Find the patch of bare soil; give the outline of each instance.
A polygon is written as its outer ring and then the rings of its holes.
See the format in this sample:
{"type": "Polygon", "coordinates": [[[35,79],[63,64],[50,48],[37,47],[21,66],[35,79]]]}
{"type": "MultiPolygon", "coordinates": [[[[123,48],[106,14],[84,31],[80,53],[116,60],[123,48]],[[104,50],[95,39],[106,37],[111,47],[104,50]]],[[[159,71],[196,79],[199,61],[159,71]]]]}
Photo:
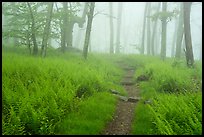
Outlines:
{"type": "MultiPolygon", "coordinates": [[[[131,127],[134,115],[135,107],[137,102],[132,102],[121,100],[119,98],[115,114],[112,120],[113,121],[110,121],[105,129],[102,134],[105,135],[130,135],[131,127]]],[[[139,93],[137,87],[132,81],[133,76],[135,71],[133,68],[129,68],[127,67],[123,70],[126,70],[126,74],[121,82],[121,83],[124,87],[126,90],[128,94],[128,97],[138,97],[139,95],[139,93]]]]}

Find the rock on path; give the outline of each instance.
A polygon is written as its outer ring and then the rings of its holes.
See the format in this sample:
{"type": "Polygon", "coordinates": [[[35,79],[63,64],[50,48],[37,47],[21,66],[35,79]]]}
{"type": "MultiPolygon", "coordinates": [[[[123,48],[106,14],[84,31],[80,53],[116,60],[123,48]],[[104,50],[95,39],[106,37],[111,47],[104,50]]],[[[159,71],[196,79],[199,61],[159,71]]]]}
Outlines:
{"type": "Polygon", "coordinates": [[[130,135],[132,123],[134,115],[135,108],[137,101],[141,98],[138,98],[139,93],[138,92],[137,85],[136,87],[132,81],[131,81],[133,77],[134,73],[134,70],[131,68],[125,67],[124,69],[126,72],[126,74],[123,79],[121,83],[124,87],[126,90],[128,94],[128,97],[125,98],[124,96],[116,95],[120,98],[116,107],[116,111],[112,121],[110,121],[105,129],[102,134],[105,135],[130,135]]]}

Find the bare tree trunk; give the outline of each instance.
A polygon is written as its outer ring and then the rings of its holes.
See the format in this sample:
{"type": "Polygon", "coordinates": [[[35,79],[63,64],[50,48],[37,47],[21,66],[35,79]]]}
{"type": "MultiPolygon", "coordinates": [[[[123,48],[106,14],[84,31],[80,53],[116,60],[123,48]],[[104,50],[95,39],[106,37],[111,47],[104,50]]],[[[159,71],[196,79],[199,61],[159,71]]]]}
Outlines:
{"type": "Polygon", "coordinates": [[[33,55],[37,55],[38,53],[38,47],[35,34],[35,22],[32,10],[30,5],[28,1],[27,4],[29,8],[31,18],[32,22],[31,30],[32,36],[31,35],[33,43],[34,44],[33,51],[33,55]]]}
{"type": "Polygon", "coordinates": [[[67,2],[63,2],[63,12],[62,16],[63,20],[61,34],[61,49],[63,53],[65,52],[66,42],[66,36],[67,38],[66,34],[68,34],[66,32],[67,28],[66,30],[67,26],[67,21],[68,23],[67,18],[68,3],[67,2]]]}
{"type": "Polygon", "coordinates": [[[88,52],[91,52],[92,48],[91,45],[92,47],[91,42],[91,33],[90,36],[89,41],[88,52]]]}
{"type": "Polygon", "coordinates": [[[181,56],[181,49],[182,41],[184,33],[183,23],[184,25],[183,16],[183,5],[181,2],[180,9],[179,21],[178,28],[177,36],[176,47],[176,52],[175,56],[176,58],[180,58],[181,56]]]}
{"type": "Polygon", "coordinates": [[[122,4],[120,1],[118,4],[118,18],[117,31],[116,44],[116,53],[120,53],[120,46],[121,48],[120,41],[120,32],[121,28],[119,27],[121,27],[121,23],[122,11],[122,4]]]}
{"type": "Polygon", "coordinates": [[[109,2],[110,18],[110,53],[114,53],[114,46],[113,48],[114,42],[113,44],[114,40],[114,36],[113,23],[113,18],[110,16],[114,16],[113,15],[112,2],[109,2]]]}
{"type": "Polygon", "coordinates": [[[173,58],[175,55],[175,48],[177,36],[178,24],[178,19],[175,19],[175,29],[174,27],[175,30],[174,31],[172,43],[172,46],[171,49],[172,47],[171,52],[171,57],[173,58]]]}
{"type": "MultiPolygon", "coordinates": [[[[163,61],[166,57],[166,32],[167,24],[166,17],[163,16],[162,19],[162,32],[161,47],[161,58],[163,61]]],[[[162,12],[166,12],[167,10],[167,2],[162,2],[162,12]]]]}
{"type": "Polygon", "coordinates": [[[151,2],[148,3],[148,6],[147,17],[148,15],[147,20],[147,54],[150,55],[150,47],[151,47],[150,43],[151,39],[151,35],[150,22],[150,18],[151,6],[151,2]]]}
{"type": "Polygon", "coordinates": [[[190,15],[192,2],[183,2],[183,6],[184,10],[183,9],[184,17],[184,33],[185,37],[186,53],[185,51],[186,55],[187,65],[189,67],[193,66],[194,62],[194,59],[192,47],[191,33],[190,22],[190,15]]]}
{"type": "Polygon", "coordinates": [[[95,2],[90,2],[89,7],[89,11],[87,15],[88,17],[88,19],[86,31],[85,42],[84,41],[83,55],[86,60],[87,58],[87,56],[89,43],[91,30],[93,17],[94,12],[95,2]]]}
{"type": "MultiPolygon", "coordinates": [[[[83,12],[81,18],[77,18],[79,19],[75,22],[77,22],[79,27],[82,28],[83,28],[83,26],[86,20],[85,21],[88,7],[87,1],[84,6],[83,12]]],[[[78,30],[75,42],[74,46],[75,45],[77,47],[79,47],[79,44],[81,40],[81,35],[83,31],[82,30],[78,30]]]]}
{"type": "MultiPolygon", "coordinates": [[[[158,19],[157,17],[154,23],[152,35],[151,44],[151,49],[152,55],[155,55],[155,51],[154,44],[156,42],[154,42],[156,35],[157,23],[158,19]]],[[[158,13],[160,8],[160,4],[161,5],[159,1],[158,6],[156,10],[156,13],[158,13]]]]}
{"type": "Polygon", "coordinates": [[[31,49],[31,45],[29,37],[30,39],[29,34],[29,32],[27,30],[26,35],[26,42],[28,46],[29,54],[31,55],[32,54],[31,49]]]}
{"type": "MultiPolygon", "coordinates": [[[[159,55],[160,54],[160,50],[159,49],[161,46],[161,25],[159,24],[157,27],[156,33],[156,37],[155,40],[156,38],[155,47],[155,55],[159,55]]],[[[157,22],[159,23],[161,22],[157,22]]]]}
{"type": "Polygon", "coordinates": [[[144,13],[143,24],[143,29],[142,38],[141,51],[140,49],[142,55],[143,53],[144,55],[144,46],[145,48],[144,44],[145,34],[146,20],[146,16],[148,4],[146,1],[144,13]]]}
{"type": "Polygon", "coordinates": [[[200,29],[201,31],[201,37],[200,50],[200,59],[202,62],[202,29],[200,29]]]}
{"type": "Polygon", "coordinates": [[[46,56],[46,52],[48,40],[49,39],[50,27],[52,15],[53,6],[53,2],[49,2],[47,6],[48,6],[48,11],[47,15],[46,24],[44,30],[43,38],[42,43],[42,54],[41,52],[43,58],[44,57],[46,56]]]}

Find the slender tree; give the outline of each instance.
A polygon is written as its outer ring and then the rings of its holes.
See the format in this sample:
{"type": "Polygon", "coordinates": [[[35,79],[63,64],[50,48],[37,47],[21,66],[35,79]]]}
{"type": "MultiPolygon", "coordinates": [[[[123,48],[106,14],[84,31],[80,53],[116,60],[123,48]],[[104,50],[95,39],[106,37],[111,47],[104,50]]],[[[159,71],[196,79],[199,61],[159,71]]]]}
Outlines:
{"type": "Polygon", "coordinates": [[[150,55],[150,51],[151,43],[150,44],[151,39],[151,35],[150,22],[150,18],[151,6],[151,2],[149,2],[148,5],[147,18],[147,54],[150,55]]]}
{"type": "Polygon", "coordinates": [[[46,52],[48,40],[49,39],[50,27],[52,15],[53,7],[53,2],[49,2],[47,5],[48,9],[46,22],[44,30],[43,38],[42,43],[42,53],[41,53],[44,58],[46,56],[46,52]]]}
{"type": "Polygon", "coordinates": [[[92,24],[93,16],[94,12],[95,2],[89,2],[89,10],[87,16],[88,16],[88,20],[87,25],[85,38],[83,51],[83,55],[86,60],[87,58],[88,49],[90,37],[92,24]]]}
{"type": "MultiPolygon", "coordinates": [[[[154,47],[156,35],[157,23],[158,25],[157,21],[158,23],[158,17],[156,17],[156,19],[154,21],[153,29],[152,33],[151,42],[151,51],[152,55],[155,55],[155,47],[154,47]]],[[[158,13],[160,8],[161,3],[159,2],[155,13],[158,13]]]]}
{"type": "Polygon", "coordinates": [[[68,3],[67,2],[63,2],[63,8],[62,21],[63,19],[61,34],[61,49],[63,53],[65,52],[66,42],[66,32],[67,28],[66,30],[67,24],[67,17],[66,12],[67,14],[68,3]]]}
{"type": "Polygon", "coordinates": [[[176,52],[175,56],[176,58],[180,58],[181,56],[181,49],[182,41],[184,33],[184,28],[183,23],[184,25],[183,18],[183,5],[184,4],[180,3],[180,12],[179,19],[178,30],[177,34],[176,47],[176,52]]]}
{"type": "Polygon", "coordinates": [[[144,12],[143,25],[142,39],[141,50],[140,50],[142,55],[143,53],[144,55],[144,48],[145,50],[144,46],[145,48],[144,43],[145,37],[146,23],[146,17],[148,5],[148,4],[146,1],[144,12]]]}
{"type": "Polygon", "coordinates": [[[172,43],[171,52],[171,57],[173,58],[175,55],[175,48],[177,36],[178,24],[178,19],[176,19],[175,22],[175,26],[174,30],[172,43]]]}
{"type": "Polygon", "coordinates": [[[183,2],[183,6],[184,20],[184,28],[185,42],[186,48],[185,52],[187,64],[188,67],[192,67],[194,64],[194,59],[192,47],[191,33],[190,20],[190,15],[192,2],[183,2]]]}
{"type": "Polygon", "coordinates": [[[122,11],[122,2],[119,2],[118,5],[118,20],[117,24],[118,22],[117,26],[117,30],[116,43],[116,51],[114,52],[119,53],[120,53],[120,46],[121,48],[120,41],[120,32],[121,28],[119,27],[121,27],[121,23],[122,11]]]}
{"type": "MultiPolygon", "coordinates": [[[[166,35],[167,21],[167,17],[166,16],[162,16],[162,20],[161,18],[162,22],[162,32],[161,47],[161,58],[163,61],[166,57],[166,35]]],[[[162,2],[162,12],[165,13],[167,12],[167,2],[162,2]]]]}
{"type": "Polygon", "coordinates": [[[31,6],[29,2],[27,2],[28,7],[30,12],[30,16],[32,21],[31,30],[33,45],[34,45],[33,48],[33,55],[37,55],[38,53],[38,47],[36,39],[35,30],[36,32],[35,28],[36,29],[35,25],[35,21],[33,13],[31,6]]]}
{"type": "Polygon", "coordinates": [[[111,17],[113,14],[113,3],[111,2],[109,2],[109,6],[110,16],[110,21],[109,19],[110,23],[110,53],[114,53],[114,46],[113,48],[114,44],[114,36],[113,23],[113,18],[111,17]]]}

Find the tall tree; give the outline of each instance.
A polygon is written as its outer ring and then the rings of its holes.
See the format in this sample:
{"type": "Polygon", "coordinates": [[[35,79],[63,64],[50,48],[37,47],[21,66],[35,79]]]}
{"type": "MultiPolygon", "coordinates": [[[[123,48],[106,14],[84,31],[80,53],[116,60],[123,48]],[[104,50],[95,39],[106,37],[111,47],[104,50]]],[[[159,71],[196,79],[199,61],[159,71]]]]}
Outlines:
{"type": "Polygon", "coordinates": [[[194,62],[194,59],[192,47],[191,33],[190,20],[190,15],[192,2],[183,2],[183,6],[184,20],[184,28],[185,42],[186,48],[185,52],[187,64],[188,68],[189,67],[193,66],[194,62]]]}
{"type": "Polygon", "coordinates": [[[109,19],[110,23],[110,53],[114,53],[114,36],[113,23],[113,18],[111,17],[113,14],[113,6],[112,8],[113,3],[111,2],[109,2],[109,6],[110,16],[110,21],[109,19]]]}
{"type": "MultiPolygon", "coordinates": [[[[162,33],[161,37],[162,35],[161,44],[161,58],[163,61],[166,57],[166,35],[167,21],[167,17],[166,16],[162,16],[162,20],[161,18],[162,22],[162,33]]],[[[165,13],[167,12],[167,2],[162,2],[162,12],[165,13]]]]}
{"type": "Polygon", "coordinates": [[[72,47],[73,32],[74,24],[77,23],[80,28],[83,28],[83,26],[85,22],[85,18],[87,13],[87,9],[88,9],[87,3],[85,3],[83,13],[81,17],[77,16],[77,11],[79,11],[78,6],[82,5],[77,2],[73,3],[74,2],[64,2],[62,3],[63,5],[61,12],[60,10],[61,9],[56,6],[58,12],[57,13],[61,14],[61,18],[55,18],[59,20],[60,20],[59,23],[60,27],[61,43],[61,48],[64,53],[66,47],[72,47]]]}
{"type": "Polygon", "coordinates": [[[150,55],[150,50],[151,44],[150,46],[151,42],[150,44],[151,39],[151,35],[150,22],[150,18],[151,6],[151,2],[148,2],[148,6],[147,17],[147,54],[150,55]]]}
{"type": "MultiPolygon", "coordinates": [[[[77,47],[78,47],[81,40],[81,37],[84,32],[85,29],[78,29],[77,35],[75,40],[75,44],[73,44],[77,47]]],[[[86,3],[85,2],[83,12],[81,18],[82,18],[82,22],[79,24],[77,24],[81,27],[79,28],[83,28],[83,25],[86,20],[85,21],[86,17],[88,4],[86,3]]]]}
{"type": "Polygon", "coordinates": [[[47,5],[48,9],[47,13],[47,17],[45,26],[44,31],[42,43],[42,53],[41,53],[44,58],[46,55],[46,51],[49,37],[50,29],[51,20],[52,16],[53,6],[53,2],[49,2],[47,5]]]}
{"type": "Polygon", "coordinates": [[[33,13],[32,9],[29,2],[27,2],[28,7],[30,12],[30,15],[32,23],[31,28],[32,40],[34,45],[33,50],[33,55],[37,55],[38,53],[38,47],[36,39],[36,35],[34,34],[36,34],[35,30],[36,32],[35,28],[36,29],[34,16],[33,13]]]}
{"type": "Polygon", "coordinates": [[[68,20],[67,22],[67,12],[68,8],[67,10],[68,6],[68,3],[67,2],[63,2],[63,12],[62,17],[63,21],[62,28],[61,32],[62,30],[61,35],[62,33],[61,40],[61,48],[62,52],[65,52],[66,42],[66,35],[67,33],[66,32],[67,28],[66,30],[68,20]]]}
{"type": "Polygon", "coordinates": [[[183,19],[184,21],[183,14],[183,5],[184,4],[180,3],[180,11],[179,20],[178,27],[177,31],[178,29],[177,33],[176,48],[176,52],[175,56],[176,58],[180,58],[181,56],[181,49],[182,41],[184,33],[184,25],[183,27],[184,23],[183,19]]]}
{"type": "Polygon", "coordinates": [[[172,43],[171,52],[171,57],[174,57],[175,55],[175,48],[177,36],[178,24],[178,19],[176,19],[175,22],[175,26],[174,30],[172,43]]]}
{"type": "MultiPolygon", "coordinates": [[[[153,29],[152,33],[151,42],[151,52],[153,56],[155,54],[155,50],[154,43],[155,45],[156,32],[157,26],[158,16],[157,16],[154,21],[153,29]]],[[[156,7],[156,12],[154,13],[158,13],[160,8],[161,3],[159,1],[157,8],[156,7]]]]}
{"type": "Polygon", "coordinates": [[[66,31],[66,43],[67,47],[72,47],[73,33],[74,24],[77,23],[80,28],[82,28],[84,23],[85,23],[85,16],[87,12],[87,6],[86,2],[85,5],[82,17],[77,16],[74,8],[75,6],[72,5],[72,2],[69,2],[69,9],[67,14],[68,14],[67,30],[66,31]]]}
{"type": "Polygon", "coordinates": [[[86,60],[87,58],[88,49],[90,37],[92,24],[93,16],[94,12],[95,2],[89,2],[89,8],[87,16],[88,16],[88,20],[87,25],[85,38],[83,51],[83,55],[86,60]]]}
{"type": "Polygon", "coordinates": [[[118,2],[118,14],[117,29],[116,44],[116,50],[115,51],[116,53],[120,53],[120,46],[121,48],[120,41],[120,32],[121,28],[119,27],[121,27],[121,23],[122,11],[122,2],[118,2]]]}
{"type": "Polygon", "coordinates": [[[140,49],[141,54],[144,54],[144,50],[145,48],[144,49],[145,45],[144,47],[145,37],[146,23],[146,18],[147,14],[146,16],[147,12],[148,4],[146,1],[144,12],[143,25],[142,39],[141,50],[140,49]]]}

